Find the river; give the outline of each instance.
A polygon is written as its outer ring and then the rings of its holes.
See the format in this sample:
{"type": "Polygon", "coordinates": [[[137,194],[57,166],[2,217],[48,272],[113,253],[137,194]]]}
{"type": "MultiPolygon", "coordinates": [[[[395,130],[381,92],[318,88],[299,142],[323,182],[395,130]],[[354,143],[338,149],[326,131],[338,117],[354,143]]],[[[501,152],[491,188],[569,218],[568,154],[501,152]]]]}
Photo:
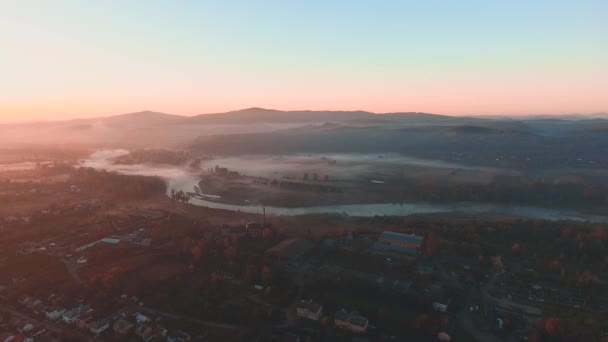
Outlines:
{"type": "MultiPolygon", "coordinates": [[[[506,215],[532,219],[565,220],[600,222],[608,222],[608,217],[604,216],[586,214],[574,209],[559,209],[534,206],[514,205],[468,202],[436,203],[411,202],[407,203],[381,203],[329,205],[306,207],[282,207],[251,205],[237,205],[205,200],[200,198],[191,198],[190,203],[194,205],[218,209],[251,213],[260,213],[264,208],[267,214],[288,216],[329,213],[368,217],[380,215],[401,216],[423,213],[442,213],[455,212],[506,215]]],[[[177,191],[194,192],[194,187],[198,185],[199,177],[185,168],[149,165],[115,165],[109,162],[110,158],[126,154],[129,151],[121,150],[107,150],[97,152],[82,162],[82,166],[108,170],[130,175],[159,176],[167,181],[167,196],[173,190],[177,191]]]]}

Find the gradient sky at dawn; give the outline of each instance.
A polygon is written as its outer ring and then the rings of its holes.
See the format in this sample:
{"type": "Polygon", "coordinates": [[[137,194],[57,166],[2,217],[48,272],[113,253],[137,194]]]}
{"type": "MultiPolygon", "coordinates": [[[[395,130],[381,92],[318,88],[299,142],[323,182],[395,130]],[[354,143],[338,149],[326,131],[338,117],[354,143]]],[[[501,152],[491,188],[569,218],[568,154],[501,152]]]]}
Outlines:
{"type": "Polygon", "coordinates": [[[185,115],[225,111],[255,106],[280,109],[309,109],[389,111],[420,111],[449,114],[536,114],[587,113],[608,111],[608,0],[421,1],[296,0],[136,1],[0,0],[0,120],[53,119],[117,114],[147,109],[185,115]]]}

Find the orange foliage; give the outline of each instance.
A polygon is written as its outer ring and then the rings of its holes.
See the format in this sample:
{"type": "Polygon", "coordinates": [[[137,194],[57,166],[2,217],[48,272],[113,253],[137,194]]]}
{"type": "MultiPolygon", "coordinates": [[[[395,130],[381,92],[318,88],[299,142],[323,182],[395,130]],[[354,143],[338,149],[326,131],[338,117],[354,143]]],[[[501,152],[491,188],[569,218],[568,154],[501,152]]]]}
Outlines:
{"type": "Polygon", "coordinates": [[[550,335],[555,335],[560,322],[559,319],[555,318],[547,318],[545,321],[544,326],[545,332],[550,335]]]}
{"type": "Polygon", "coordinates": [[[521,250],[521,247],[519,243],[517,242],[512,245],[512,252],[515,254],[519,254],[521,250]]]}

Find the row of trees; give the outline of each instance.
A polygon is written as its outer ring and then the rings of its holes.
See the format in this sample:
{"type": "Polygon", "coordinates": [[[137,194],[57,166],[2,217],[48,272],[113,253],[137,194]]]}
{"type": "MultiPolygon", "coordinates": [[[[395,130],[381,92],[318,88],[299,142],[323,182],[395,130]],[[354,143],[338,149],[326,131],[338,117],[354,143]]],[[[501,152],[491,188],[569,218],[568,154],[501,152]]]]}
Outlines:
{"type": "Polygon", "coordinates": [[[496,180],[489,184],[477,184],[471,183],[449,184],[430,181],[424,182],[406,179],[402,181],[399,187],[399,196],[401,200],[433,201],[467,201],[524,204],[555,205],[603,205],[608,204],[608,185],[601,183],[596,184],[571,182],[565,183],[558,183],[541,180],[515,179],[507,181],[503,180],[496,180]]]}
{"type": "Polygon", "coordinates": [[[191,200],[191,196],[183,191],[182,190],[176,191],[173,189],[171,189],[170,194],[171,199],[174,201],[176,201],[182,203],[187,203],[191,200]]]}
{"type": "Polygon", "coordinates": [[[81,167],[74,170],[71,177],[70,182],[77,185],[83,190],[90,193],[99,194],[103,194],[127,198],[138,198],[150,196],[163,193],[165,190],[165,184],[162,179],[154,177],[150,177],[130,175],[122,175],[117,173],[94,169],[81,167]]]}
{"type": "MultiPolygon", "coordinates": [[[[320,176],[316,173],[312,173],[312,174],[309,178],[309,173],[304,173],[303,177],[301,178],[305,181],[311,180],[316,181],[317,181],[321,180],[320,176]]],[[[323,177],[323,181],[329,181],[329,177],[330,176],[326,175],[323,177]]]]}

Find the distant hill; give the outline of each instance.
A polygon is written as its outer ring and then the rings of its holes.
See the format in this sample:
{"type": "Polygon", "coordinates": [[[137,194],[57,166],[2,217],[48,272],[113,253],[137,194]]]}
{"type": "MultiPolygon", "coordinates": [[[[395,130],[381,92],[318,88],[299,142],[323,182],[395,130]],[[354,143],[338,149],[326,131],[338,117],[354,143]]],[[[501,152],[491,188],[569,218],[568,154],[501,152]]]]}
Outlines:
{"type": "Polygon", "coordinates": [[[63,122],[67,124],[75,124],[79,125],[84,124],[91,124],[100,123],[114,126],[125,125],[129,126],[138,125],[143,125],[147,126],[154,125],[172,123],[176,123],[186,118],[187,117],[151,111],[142,111],[116,115],[113,116],[83,119],[70,120],[63,122]]]}
{"type": "Polygon", "coordinates": [[[375,114],[363,111],[284,111],[254,107],[246,109],[224,113],[208,114],[199,115],[183,120],[190,123],[221,124],[236,124],[259,123],[301,123],[324,122],[342,122],[354,120],[363,120],[375,117],[375,114]]]}
{"type": "Polygon", "coordinates": [[[84,144],[97,147],[154,148],[187,148],[208,153],[284,153],[305,151],[318,152],[409,152],[425,149],[439,154],[457,148],[464,151],[468,143],[475,148],[521,148],[524,153],[532,142],[560,145],[560,141],[546,141],[542,136],[560,138],[576,136],[581,142],[586,134],[593,134],[596,140],[608,132],[608,119],[566,119],[559,117],[479,117],[451,116],[414,112],[400,112],[379,114],[363,111],[287,111],[259,108],[249,108],[230,112],[200,115],[190,117],[150,111],[144,111],[105,117],[47,122],[29,122],[0,124],[0,144],[84,144]]]}
{"type": "Polygon", "coordinates": [[[319,125],[274,132],[207,136],[202,136],[189,145],[189,149],[195,153],[234,155],[259,154],[324,153],[387,153],[391,152],[416,157],[492,166],[496,165],[523,168],[540,168],[564,166],[597,168],[608,165],[608,134],[588,136],[579,134],[549,135],[542,135],[520,130],[506,130],[476,126],[416,126],[395,128],[391,126],[359,127],[343,125],[319,125]]]}

